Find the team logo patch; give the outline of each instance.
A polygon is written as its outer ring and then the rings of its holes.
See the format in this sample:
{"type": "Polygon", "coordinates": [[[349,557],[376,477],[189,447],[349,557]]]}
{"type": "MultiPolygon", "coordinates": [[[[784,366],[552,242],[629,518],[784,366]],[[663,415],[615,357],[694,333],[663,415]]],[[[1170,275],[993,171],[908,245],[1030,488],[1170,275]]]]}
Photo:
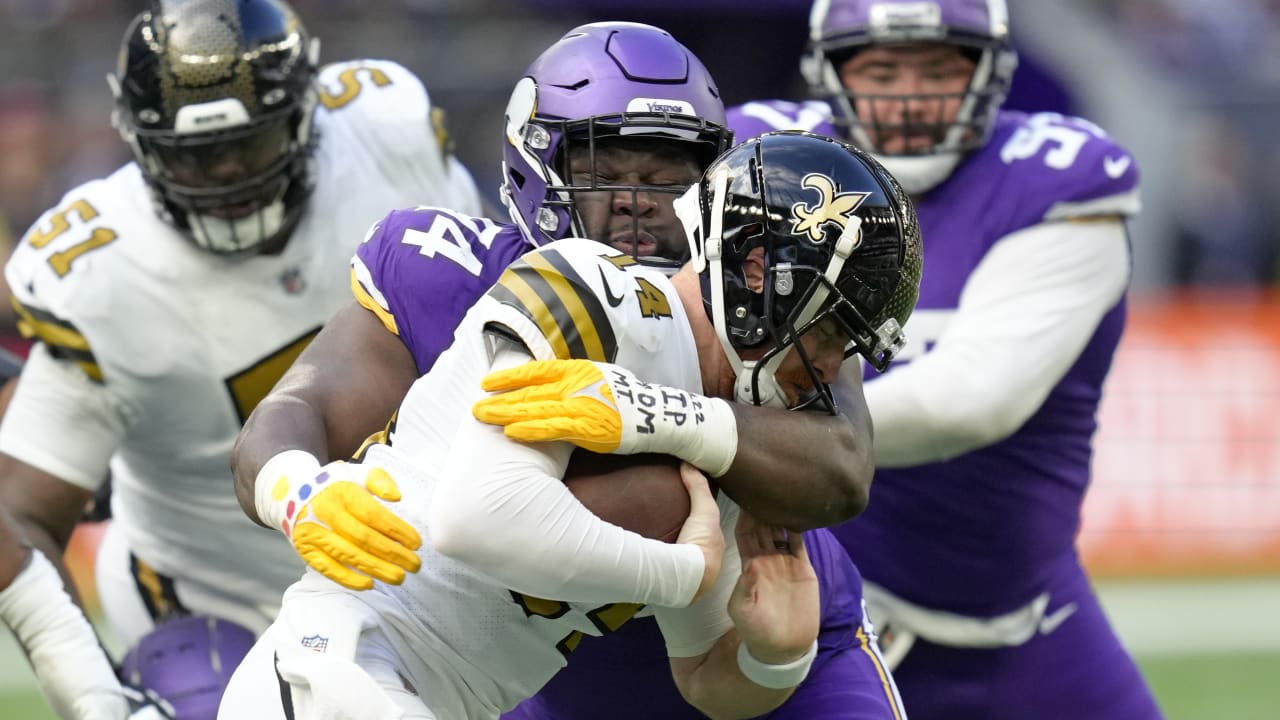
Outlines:
{"type": "Polygon", "coordinates": [[[792,231],[795,235],[807,234],[814,243],[821,243],[824,238],[822,227],[827,223],[833,223],[843,230],[856,210],[871,193],[859,192],[835,193],[835,183],[827,176],[817,173],[811,173],[802,178],[802,187],[816,190],[819,195],[818,203],[812,207],[803,202],[795,203],[791,210],[794,221],[792,231]]]}
{"type": "Polygon", "coordinates": [[[329,640],[328,637],[317,635],[304,636],[300,641],[300,644],[303,648],[322,653],[326,651],[329,640]]]}

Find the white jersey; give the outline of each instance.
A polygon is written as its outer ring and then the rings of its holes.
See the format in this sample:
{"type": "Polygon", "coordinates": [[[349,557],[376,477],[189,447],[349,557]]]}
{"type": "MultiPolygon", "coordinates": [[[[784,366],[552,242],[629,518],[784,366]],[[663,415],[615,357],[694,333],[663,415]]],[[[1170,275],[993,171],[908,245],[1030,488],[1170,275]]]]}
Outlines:
{"type": "Polygon", "coordinates": [[[316,108],[315,189],[287,246],[279,255],[229,259],[206,253],[157,217],[139,168],[132,162],[108,177],[78,186],[38,221],[13,254],[5,270],[24,327],[39,341],[0,429],[0,451],[89,490],[100,486],[110,469],[114,487],[113,514],[133,553],[163,575],[201,582],[248,603],[274,609],[283,590],[299,577],[304,564],[277,531],[260,528],[244,516],[233,491],[228,455],[244,420],[332,313],[349,300],[348,261],[368,228],[391,208],[426,203],[480,210],[473,180],[432,130],[433,109],[422,83],[404,68],[386,61],[358,61],[327,66],[318,76],[322,102],[316,108]]]}
{"type": "MultiPolygon", "coordinates": [[[[312,571],[288,592],[280,620],[269,634],[281,654],[299,646],[334,651],[329,639],[352,634],[330,615],[346,615],[343,603],[356,600],[374,612],[350,623],[375,623],[400,658],[405,679],[439,718],[492,718],[533,694],[561,668],[584,635],[600,635],[616,629],[644,608],[625,580],[605,589],[595,582],[601,573],[589,569],[576,578],[562,567],[590,554],[614,555],[610,539],[591,531],[578,534],[583,518],[568,519],[562,506],[547,502],[545,493],[560,492],[595,524],[664,551],[694,548],[646,540],[596,519],[571,497],[560,480],[572,448],[563,443],[523,445],[504,439],[501,428],[483,425],[472,418],[471,405],[485,395],[479,384],[506,342],[496,337],[517,339],[538,359],[574,357],[613,362],[636,372],[641,380],[698,391],[702,387],[698,356],[683,306],[668,278],[601,244],[572,238],[545,246],[513,264],[464,319],[451,346],[409,392],[397,416],[389,445],[372,446],[364,462],[387,468],[401,488],[402,500],[389,506],[422,533],[422,568],[397,587],[379,583],[369,592],[347,591],[312,571]],[[562,596],[536,596],[509,577],[506,582],[437,550],[440,512],[457,488],[480,484],[492,467],[513,466],[532,458],[529,471],[509,473],[510,484],[541,484],[542,490],[492,501],[498,507],[484,526],[532,576],[566,575],[562,596]],[[559,541],[571,544],[569,563],[528,545],[559,541]],[[508,510],[534,526],[516,532],[508,510]],[[318,611],[326,597],[336,609],[332,614],[318,611]]],[[[728,551],[718,585],[696,604],[682,609],[654,608],[674,657],[705,653],[731,625],[725,608],[740,567],[733,538],[738,508],[722,494],[719,501],[728,551]]],[[[613,558],[604,557],[601,564],[612,568],[613,558]]]]}

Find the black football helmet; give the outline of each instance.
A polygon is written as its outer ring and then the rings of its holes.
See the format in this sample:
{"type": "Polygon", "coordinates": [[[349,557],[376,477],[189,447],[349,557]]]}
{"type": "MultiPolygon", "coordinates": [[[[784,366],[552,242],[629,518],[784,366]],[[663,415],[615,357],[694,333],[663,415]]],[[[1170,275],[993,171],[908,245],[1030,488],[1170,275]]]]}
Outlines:
{"type": "Polygon", "coordinates": [[[678,201],[677,210],[688,231],[695,270],[700,271],[704,303],[737,376],[737,400],[754,404],[780,406],[786,401],[773,375],[786,353],[795,347],[819,390],[813,400],[834,413],[835,402],[797,338],[830,316],[851,340],[845,357],[858,353],[877,369],[884,369],[904,343],[902,330],[917,301],[922,262],[921,238],[913,203],[895,180],[871,156],[841,141],[801,131],[768,133],[731,149],[708,168],[700,183],[678,201]],[[764,276],[762,289],[750,289],[743,267],[749,253],[763,250],[764,276]],[[742,350],[765,351],[757,360],[743,360],[742,350]]]}
{"type": "Polygon", "coordinates": [[[223,255],[277,250],[292,230],[312,189],[312,116],[317,94],[314,83],[317,44],[311,40],[291,8],[282,0],[157,0],[151,10],[137,15],[124,36],[116,73],[108,78],[117,102],[112,121],[131,148],[162,218],[208,251],[223,255]]]}

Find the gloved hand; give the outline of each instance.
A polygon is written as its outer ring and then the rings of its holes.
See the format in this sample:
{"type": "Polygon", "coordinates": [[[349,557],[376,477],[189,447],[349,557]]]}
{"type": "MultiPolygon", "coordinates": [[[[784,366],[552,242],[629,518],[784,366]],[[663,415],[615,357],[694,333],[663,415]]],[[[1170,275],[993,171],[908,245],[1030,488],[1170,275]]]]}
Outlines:
{"type": "Polygon", "coordinates": [[[415,552],[422,542],[418,531],[377,500],[399,502],[401,494],[394,480],[380,467],[336,461],[321,467],[314,457],[304,451],[292,450],[278,454],[265,464],[257,476],[255,488],[256,507],[263,522],[280,529],[290,539],[298,553],[313,569],[349,589],[362,590],[372,589],[374,578],[393,585],[402,583],[407,572],[418,572],[422,562],[415,552]]]}
{"type": "Polygon", "coordinates": [[[524,442],[566,441],[596,453],[633,454],[651,452],[675,455],[715,477],[725,474],[737,451],[737,422],[729,402],[672,387],[642,382],[632,372],[616,365],[585,360],[558,360],[534,361],[488,374],[482,381],[483,390],[499,393],[482,399],[473,405],[473,415],[482,422],[503,426],[506,436],[524,442]]]}
{"type": "Polygon", "coordinates": [[[176,717],[172,706],[165,700],[151,690],[122,683],[122,690],[125,698],[129,705],[129,711],[128,720],[172,720],[176,717]]]}

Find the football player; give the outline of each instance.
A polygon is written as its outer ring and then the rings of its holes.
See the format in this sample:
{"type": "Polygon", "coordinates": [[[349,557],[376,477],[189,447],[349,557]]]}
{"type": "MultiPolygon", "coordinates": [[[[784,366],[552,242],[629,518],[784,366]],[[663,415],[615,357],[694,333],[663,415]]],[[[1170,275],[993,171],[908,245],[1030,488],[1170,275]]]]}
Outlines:
{"type": "MultiPolygon", "coordinates": [[[[384,544],[381,560],[354,547],[368,536],[372,515],[356,523],[337,494],[320,494],[312,503],[337,533],[322,533],[310,522],[291,534],[290,498],[271,493],[282,474],[298,480],[316,476],[328,461],[350,456],[370,433],[382,429],[415,378],[432,367],[466,311],[518,256],[540,244],[572,235],[612,240],[618,248],[646,263],[663,262],[643,255],[659,251],[673,270],[689,250],[672,202],[728,144],[721,101],[703,65],[670,35],[656,28],[626,23],[605,23],[576,28],[536,59],[512,93],[504,142],[504,194],[514,224],[501,225],[435,209],[398,210],[378,225],[352,262],[357,301],[336,315],[249,419],[233,454],[238,492],[248,514],[287,533],[316,569],[352,587],[370,587],[375,579],[394,582],[418,566],[413,555],[384,544]]],[[[718,482],[738,503],[772,523],[800,529],[836,522],[860,511],[865,499],[868,434],[856,377],[836,415],[733,406],[738,423],[714,438],[738,456],[718,482]]],[[[604,642],[584,641],[551,685],[511,714],[511,718],[595,718],[603,701],[611,703],[615,717],[701,717],[680,698],[671,678],[656,623],[647,618],[624,624],[604,642]]],[[[797,717],[891,717],[892,693],[875,662],[863,622],[859,576],[828,532],[818,530],[805,537],[822,589],[823,624],[816,670],[778,712],[797,717]]]]}
{"type": "Polygon", "coordinates": [[[867,580],[867,598],[906,703],[916,720],[975,718],[996,720],[1033,717],[1147,719],[1161,715],[1144,681],[1104,617],[1075,550],[1099,397],[1123,326],[1130,261],[1125,224],[1139,209],[1137,168],[1132,156],[1095,125],[1081,118],[1000,110],[1016,64],[1005,0],[822,0],[813,6],[810,47],[801,68],[820,101],[750,103],[729,111],[730,123],[742,139],[779,127],[801,127],[847,139],[876,156],[902,183],[917,203],[928,266],[908,333],[911,341],[885,374],[867,370],[866,399],[875,423],[876,493],[867,513],[835,530],[867,580]]]}
{"type": "MultiPolygon", "coordinates": [[[[492,717],[533,693],[562,667],[585,635],[601,635],[649,605],[666,641],[671,673],[684,699],[711,717],[753,717],[777,707],[805,676],[817,652],[818,586],[804,549],[803,535],[758,522],[723,493],[713,501],[698,465],[719,476],[733,462],[732,449],[714,440],[736,421],[729,401],[741,391],[784,407],[834,407],[829,389],[846,357],[858,351],[875,359],[886,329],[899,327],[913,307],[920,257],[910,202],[882,168],[849,146],[808,133],[768,135],[723,155],[677,203],[694,258],[672,276],[595,241],[571,238],[546,245],[513,262],[465,316],[452,344],[406,395],[386,440],[367,447],[363,463],[333,463],[317,475],[278,475],[271,491],[298,509],[283,513],[295,536],[321,520],[319,497],[345,486],[357,495],[377,485],[395,520],[392,536],[413,536],[421,568],[368,589],[345,588],[313,569],[288,592],[280,616],[235,673],[219,714],[230,719],[271,708],[267,717],[492,717]],[[597,518],[560,482],[574,445],[554,440],[564,416],[578,421],[577,441],[604,450],[680,449],[692,510],[676,544],[647,539],[597,518]],[[486,395],[517,385],[525,391],[486,395]]],[[[368,291],[395,265],[366,263],[368,291]]],[[[384,318],[404,300],[382,291],[384,318]]],[[[401,239],[378,233],[368,243],[403,245],[401,239]]]]}
{"type": "Polygon", "coordinates": [[[304,564],[273,535],[245,519],[229,493],[228,455],[244,418],[348,294],[346,266],[362,233],[391,207],[424,202],[480,211],[470,175],[449,153],[427,93],[417,78],[392,62],[359,61],[316,67],[318,46],[283,0],[162,0],[135,18],[125,34],[117,72],[110,78],[116,99],[114,122],[135,159],[108,177],[74,188],[30,229],[5,268],[23,331],[37,340],[0,429],[0,501],[25,539],[65,575],[61,553],[86,501],[111,470],[114,519],[97,557],[97,583],[108,623],[128,648],[163,620],[188,614],[213,615],[260,633],[276,615],[282,591],[299,577],[304,564]]]}

